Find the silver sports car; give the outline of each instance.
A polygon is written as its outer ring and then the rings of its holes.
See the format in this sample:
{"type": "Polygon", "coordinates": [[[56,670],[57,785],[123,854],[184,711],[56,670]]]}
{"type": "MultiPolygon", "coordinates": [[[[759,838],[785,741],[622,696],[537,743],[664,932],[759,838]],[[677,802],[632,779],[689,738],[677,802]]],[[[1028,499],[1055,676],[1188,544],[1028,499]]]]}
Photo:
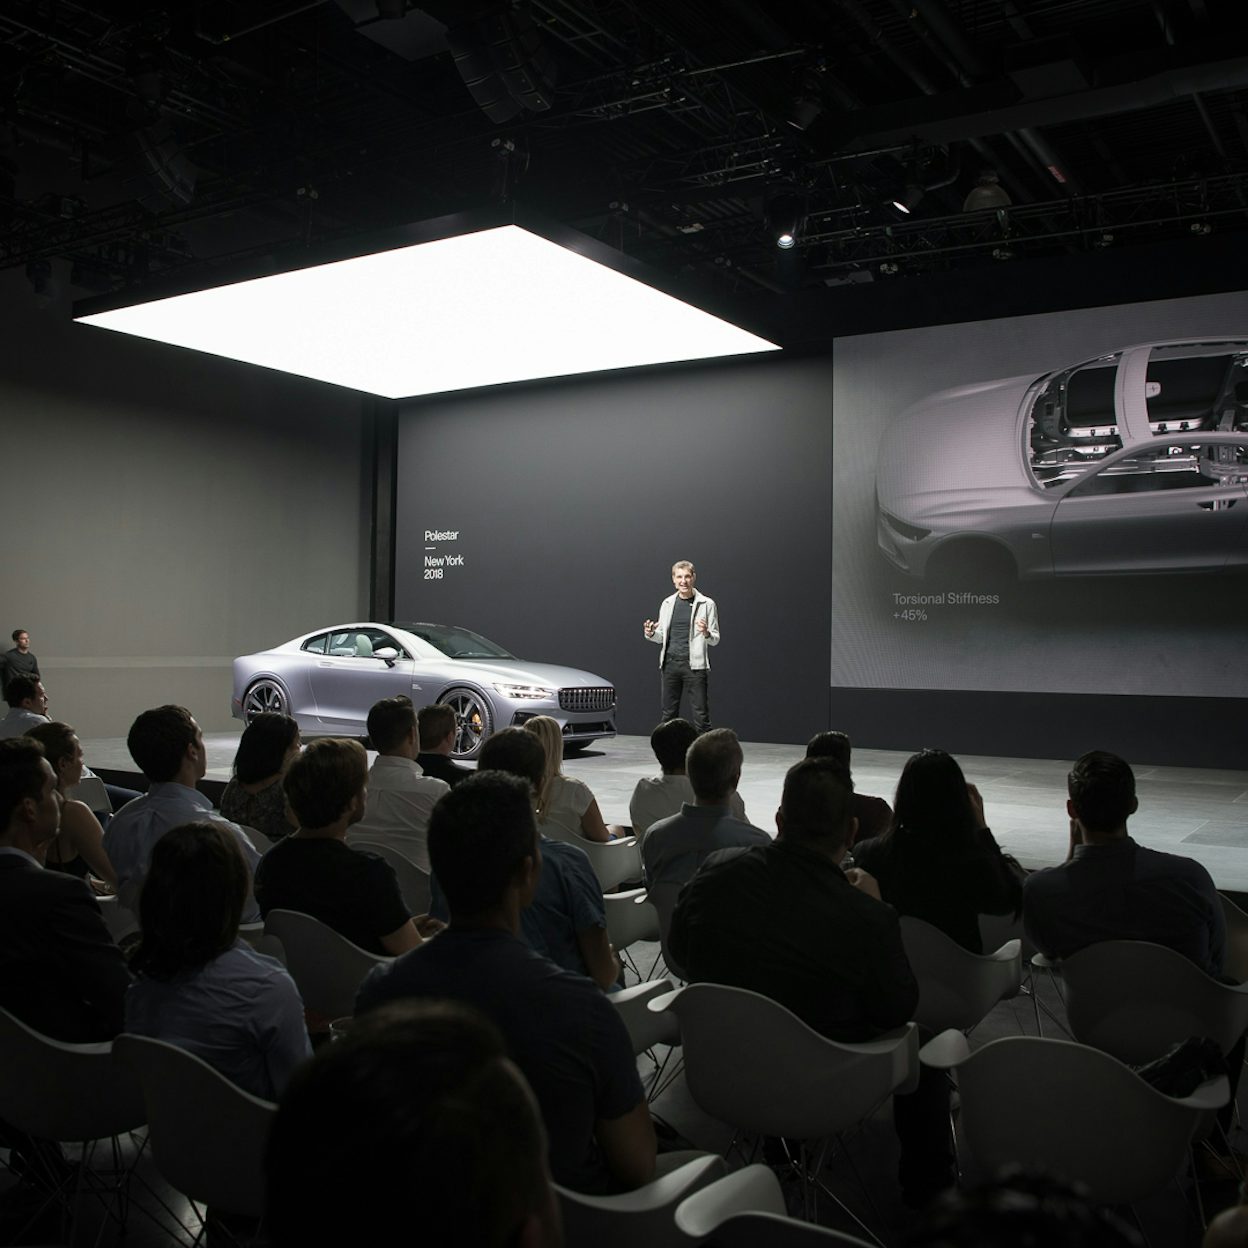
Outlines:
{"type": "Polygon", "coordinates": [[[1229,570],[1248,566],[1248,348],[1247,338],[1145,344],[1122,349],[1059,371],[968,385],[932,394],[903,413],[887,430],[880,446],[876,480],[877,539],[881,552],[898,569],[917,578],[989,574],[1027,579],[1057,575],[1229,570]]]}
{"type": "Polygon", "coordinates": [[[459,627],[422,623],[356,623],[318,630],[260,653],[234,659],[232,714],[248,722],[260,712],[279,711],[295,717],[303,734],[364,736],[369,708],[381,698],[407,694],[418,706],[438,702],[454,707],[460,726],[453,753],[457,759],[472,759],[490,732],[545,714],[560,722],[566,742],[575,746],[615,735],[615,689],[608,681],[578,669],[524,661],[476,633],[459,627]]]}

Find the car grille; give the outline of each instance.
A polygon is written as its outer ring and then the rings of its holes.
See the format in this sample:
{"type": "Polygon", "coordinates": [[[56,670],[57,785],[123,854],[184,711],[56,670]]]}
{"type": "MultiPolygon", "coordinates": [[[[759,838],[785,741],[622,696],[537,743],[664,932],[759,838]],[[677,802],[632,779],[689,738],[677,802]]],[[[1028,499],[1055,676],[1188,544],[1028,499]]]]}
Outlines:
{"type": "Polygon", "coordinates": [[[615,689],[609,686],[601,687],[565,688],[559,689],[559,707],[565,711],[582,713],[610,710],[615,704],[615,689]]]}

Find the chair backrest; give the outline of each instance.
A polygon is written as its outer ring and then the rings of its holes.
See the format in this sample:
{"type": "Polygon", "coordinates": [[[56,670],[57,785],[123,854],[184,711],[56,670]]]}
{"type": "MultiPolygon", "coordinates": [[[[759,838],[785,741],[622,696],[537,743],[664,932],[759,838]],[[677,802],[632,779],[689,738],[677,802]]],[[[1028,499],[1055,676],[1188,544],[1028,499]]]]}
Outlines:
{"type": "Polygon", "coordinates": [[[114,1043],[114,1054],[121,1068],[136,1073],[146,1106],[153,1160],[167,1181],[186,1196],[217,1210],[258,1219],[264,1212],[264,1150],[277,1106],[242,1090],[198,1057],[165,1041],[123,1033],[114,1043]]]}
{"type": "Polygon", "coordinates": [[[622,892],[604,895],[604,905],[608,937],[616,950],[622,950],[639,941],[660,941],[659,918],[643,887],[622,892]]]}
{"type": "Polygon", "coordinates": [[[575,844],[587,854],[604,894],[614,890],[624,883],[641,879],[643,874],[637,839],[631,836],[606,843],[594,842],[582,837],[555,837],[575,844]]]}
{"type": "Polygon", "coordinates": [[[265,834],[250,825],[239,824],[246,837],[261,856],[273,848],[275,842],[265,834]]]}
{"type": "Polygon", "coordinates": [[[104,781],[99,776],[91,775],[83,778],[68,791],[67,797],[71,800],[82,801],[94,813],[111,813],[113,809],[104,781]]]}
{"type": "Polygon", "coordinates": [[[36,1032],[7,1011],[0,1008],[0,1118],[15,1129],[45,1140],[80,1142],[116,1136],[141,1126],[146,1121],[144,1105],[137,1079],[114,1068],[111,1043],[69,1044],[36,1032]]]}
{"type": "Polygon", "coordinates": [[[306,1009],[330,1019],[353,1014],[356,993],[364,977],[373,967],[390,959],[364,951],[315,917],[294,911],[277,909],[269,912],[265,921],[265,933],[281,941],[285,954],[286,965],[299,990],[306,1009]]]}
{"type": "Polygon", "coordinates": [[[647,1051],[657,1044],[673,1046],[680,1043],[679,1021],[671,1011],[658,1011],[649,1009],[649,1002],[672,991],[675,986],[670,979],[661,978],[643,982],[610,994],[608,998],[616,1008],[628,1031],[635,1056],[647,1051]]]}
{"type": "Polygon", "coordinates": [[[973,1052],[957,1068],[962,1130],[967,1147],[981,1172],[992,1173],[1006,1163],[1037,1169],[1086,1184],[1095,1203],[1131,1203],[1155,1192],[1172,1178],[1185,1163],[1187,1146],[1202,1112],[1158,1092],[1117,1059],[1085,1045],[1048,1038],[1014,1036],[994,1041],[973,1052]]]}
{"type": "Polygon", "coordinates": [[[757,993],[722,985],[698,983],[681,989],[669,1006],[679,1018],[687,1085],[695,1102],[709,1115],[751,1133],[803,1139],[824,1138],[864,1118],[894,1091],[913,1091],[918,1077],[918,1033],[914,1023],[862,1044],[843,1044],[822,1037],[786,1008],[757,993]]]}
{"type": "Polygon", "coordinates": [[[117,895],[95,897],[106,927],[114,942],[120,945],[125,938],[141,930],[137,914],[123,903],[117,895]]]}
{"type": "Polygon", "coordinates": [[[1111,941],[1094,944],[1063,960],[1061,966],[1069,1025],[1074,1038],[1134,1065],[1162,1056],[1172,1046],[1192,1036],[1209,1036],[1226,1055],[1248,1027],[1248,987],[1232,987],[1213,980],[1184,956],[1164,946],[1139,941],[1111,941]]]}
{"type": "Polygon", "coordinates": [[[585,1195],[554,1185],[561,1205],[565,1242],[570,1246],[591,1244],[596,1248],[676,1248],[684,1242],[675,1228],[675,1208],[694,1191],[722,1176],[725,1168],[722,1157],[707,1154],[690,1161],[636,1190],[616,1195],[602,1196],[585,1195]]]}
{"type": "Polygon", "coordinates": [[[941,930],[913,916],[902,916],[900,923],[904,947],[921,992],[913,1021],[936,1032],[951,1028],[965,1031],[977,1025],[999,1001],[1018,994],[1021,974],[1021,943],[1018,939],[1009,941],[993,954],[977,955],[965,950],[941,930]]]}
{"type": "Polygon", "coordinates": [[[688,1196],[676,1209],[675,1222],[685,1244],[709,1242],[716,1248],[790,1248],[801,1248],[805,1245],[839,1245],[845,1248],[869,1248],[868,1242],[828,1228],[789,1218],[782,1189],[774,1171],[769,1166],[754,1164],[734,1172],[688,1196]]]}
{"type": "Polygon", "coordinates": [[[1224,974],[1238,983],[1248,981],[1248,915],[1224,894],[1219,894],[1226,925],[1226,951],[1223,968],[1224,974]]]}
{"type": "Polygon", "coordinates": [[[431,889],[430,876],[408,857],[392,847],[381,842],[365,840],[353,840],[349,842],[352,849],[361,849],[378,854],[388,862],[395,872],[404,902],[413,915],[423,915],[428,913],[431,905],[431,889]]]}

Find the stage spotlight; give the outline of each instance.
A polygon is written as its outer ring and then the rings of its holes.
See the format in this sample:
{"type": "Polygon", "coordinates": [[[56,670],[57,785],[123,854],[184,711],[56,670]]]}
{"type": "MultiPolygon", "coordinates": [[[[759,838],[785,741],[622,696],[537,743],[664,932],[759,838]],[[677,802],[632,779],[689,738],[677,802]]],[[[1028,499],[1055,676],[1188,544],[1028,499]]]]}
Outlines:
{"type": "Polygon", "coordinates": [[[802,215],[801,205],[796,195],[785,191],[774,196],[767,202],[765,210],[765,225],[769,235],[777,247],[783,250],[791,250],[795,245],[799,234],[802,215]]]}
{"type": "Polygon", "coordinates": [[[906,215],[910,215],[921,201],[924,195],[924,188],[912,182],[906,185],[900,196],[891,201],[893,208],[906,215]]]}

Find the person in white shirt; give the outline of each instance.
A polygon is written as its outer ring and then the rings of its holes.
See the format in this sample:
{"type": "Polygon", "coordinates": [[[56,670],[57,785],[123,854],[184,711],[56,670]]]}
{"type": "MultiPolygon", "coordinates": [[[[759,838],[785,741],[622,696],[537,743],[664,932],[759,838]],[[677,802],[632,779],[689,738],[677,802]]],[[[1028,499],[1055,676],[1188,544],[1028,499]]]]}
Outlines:
{"type": "MultiPolygon", "coordinates": [[[[630,803],[630,818],[633,835],[641,841],[655,823],[680,813],[684,803],[695,803],[694,791],[686,773],[686,754],[698,734],[692,723],[682,717],[664,721],[651,733],[650,744],[663,773],[657,777],[644,777],[637,782],[630,803]]],[[[743,822],[748,822],[743,800],[735,789],[729,795],[728,806],[731,816],[743,822]]]]}
{"type": "Polygon", "coordinates": [[[23,736],[29,728],[50,722],[47,712],[49,703],[47,694],[38,676],[16,675],[6,685],[4,695],[10,709],[0,722],[0,739],[10,739],[23,736]]]}
{"type": "Polygon", "coordinates": [[[404,695],[381,700],[371,708],[367,722],[369,738],[378,756],[369,772],[367,803],[363,819],[350,828],[346,843],[369,842],[383,844],[404,855],[423,871],[430,872],[427,839],[429,818],[436,803],[451,788],[446,782],[424,775],[416,760],[419,750],[417,718],[412,701],[404,695]]]}

